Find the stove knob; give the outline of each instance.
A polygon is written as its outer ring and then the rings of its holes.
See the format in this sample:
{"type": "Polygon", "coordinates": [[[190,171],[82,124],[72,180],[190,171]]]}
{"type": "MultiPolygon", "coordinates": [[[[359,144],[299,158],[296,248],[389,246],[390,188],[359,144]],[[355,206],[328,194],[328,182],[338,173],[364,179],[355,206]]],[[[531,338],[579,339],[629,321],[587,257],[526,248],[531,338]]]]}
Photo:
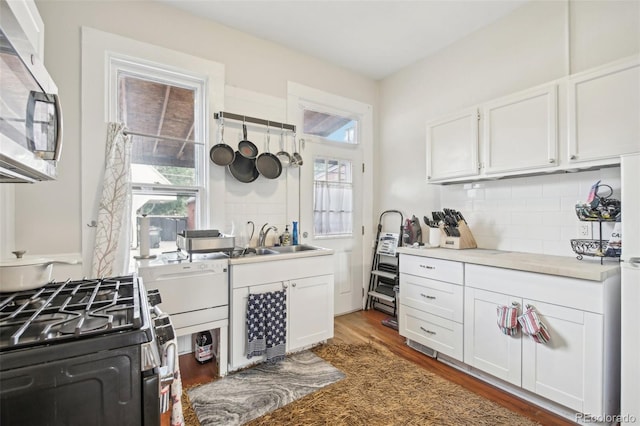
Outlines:
{"type": "Polygon", "coordinates": [[[161,303],[162,303],[161,295],[160,294],[159,290],[155,289],[154,289],[147,291],[147,296],[150,306],[155,306],[161,303]]]}
{"type": "Polygon", "coordinates": [[[170,325],[164,325],[166,326],[156,327],[155,330],[156,337],[160,345],[164,345],[167,342],[175,338],[174,328],[170,325]]]}

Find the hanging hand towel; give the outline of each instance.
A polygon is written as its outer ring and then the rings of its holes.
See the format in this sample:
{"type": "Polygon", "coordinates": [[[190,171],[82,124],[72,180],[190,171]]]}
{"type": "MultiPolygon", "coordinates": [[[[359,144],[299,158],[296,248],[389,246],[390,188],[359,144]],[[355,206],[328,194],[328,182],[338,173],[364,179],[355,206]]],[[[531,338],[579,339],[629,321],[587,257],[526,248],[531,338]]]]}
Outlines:
{"type": "Polygon", "coordinates": [[[518,307],[514,305],[515,306],[505,306],[501,305],[497,307],[497,323],[501,331],[506,335],[516,335],[518,332],[518,307]]]}
{"type": "Polygon", "coordinates": [[[247,331],[247,358],[264,354],[266,349],[265,330],[265,295],[268,293],[263,293],[259,294],[249,294],[247,305],[247,315],[246,319],[247,331]]]}
{"type": "Polygon", "coordinates": [[[266,351],[267,361],[271,362],[275,362],[284,358],[286,353],[286,291],[283,290],[265,294],[265,323],[266,351]]]}
{"type": "Polygon", "coordinates": [[[522,327],[524,333],[530,335],[533,340],[538,343],[547,343],[550,339],[550,335],[545,324],[540,321],[536,312],[535,311],[533,306],[527,305],[527,309],[524,314],[518,317],[518,321],[522,327]]]}

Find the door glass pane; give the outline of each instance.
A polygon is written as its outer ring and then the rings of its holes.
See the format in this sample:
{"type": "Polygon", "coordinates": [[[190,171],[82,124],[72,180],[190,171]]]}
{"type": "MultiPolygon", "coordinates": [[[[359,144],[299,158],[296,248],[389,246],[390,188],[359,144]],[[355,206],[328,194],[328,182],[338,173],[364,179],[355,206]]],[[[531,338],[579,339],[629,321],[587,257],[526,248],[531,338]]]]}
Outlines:
{"type": "MultiPolygon", "coordinates": [[[[131,75],[121,71],[118,75],[119,97],[118,116],[120,121],[124,122],[130,131],[152,135],[165,136],[193,141],[197,124],[194,120],[196,116],[196,90],[189,88],[184,88],[131,75]]],[[[189,143],[132,135],[132,163],[147,169],[140,178],[140,183],[153,183],[192,186],[196,185],[196,152],[203,147],[189,143]]]]}
{"type": "Polygon", "coordinates": [[[352,163],[346,160],[315,158],[314,166],[314,236],[351,236],[353,229],[353,200],[352,163]]]}
{"type": "Polygon", "coordinates": [[[313,135],[335,142],[354,144],[358,143],[358,137],[357,133],[358,121],[351,118],[343,116],[320,112],[305,108],[303,112],[303,132],[308,135],[313,135]]]}

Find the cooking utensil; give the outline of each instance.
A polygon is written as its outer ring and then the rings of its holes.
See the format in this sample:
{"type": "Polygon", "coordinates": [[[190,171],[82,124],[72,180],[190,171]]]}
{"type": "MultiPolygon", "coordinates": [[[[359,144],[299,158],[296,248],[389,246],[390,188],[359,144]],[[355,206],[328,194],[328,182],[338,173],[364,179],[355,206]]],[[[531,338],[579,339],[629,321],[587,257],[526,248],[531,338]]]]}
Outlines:
{"type": "Polygon", "coordinates": [[[302,166],[303,164],[303,159],[299,153],[298,152],[296,142],[296,135],[294,132],[293,139],[294,152],[292,155],[292,162],[294,166],[302,166]]]}
{"type": "Polygon", "coordinates": [[[228,170],[235,179],[243,183],[249,183],[254,181],[259,177],[259,173],[255,165],[255,159],[246,158],[238,151],[236,151],[234,161],[228,166],[228,170]]]}
{"type": "Polygon", "coordinates": [[[238,151],[240,155],[248,159],[255,159],[258,155],[258,149],[254,143],[248,140],[247,133],[247,128],[245,123],[243,121],[243,140],[240,141],[238,145],[238,151]]]}
{"type": "Polygon", "coordinates": [[[0,261],[0,292],[9,292],[34,289],[44,286],[51,281],[51,277],[53,264],[77,264],[77,261],[63,261],[37,257],[31,258],[22,258],[26,251],[14,251],[12,252],[17,258],[0,261]]]}
{"type": "Polygon", "coordinates": [[[222,119],[220,121],[221,141],[217,144],[212,147],[210,151],[210,158],[213,163],[220,166],[227,166],[233,162],[236,154],[232,147],[228,145],[224,142],[224,123],[222,119]]]}
{"type": "Polygon", "coordinates": [[[284,130],[282,130],[280,137],[280,150],[276,155],[276,156],[281,163],[283,168],[284,167],[289,167],[291,164],[292,159],[291,155],[287,152],[286,153],[283,141],[284,143],[284,130]]]}
{"type": "Polygon", "coordinates": [[[270,153],[269,145],[270,143],[270,133],[269,128],[267,128],[266,145],[266,151],[259,155],[256,159],[256,167],[259,173],[263,175],[266,179],[275,179],[279,177],[282,171],[282,165],[279,160],[275,155],[270,153]]]}

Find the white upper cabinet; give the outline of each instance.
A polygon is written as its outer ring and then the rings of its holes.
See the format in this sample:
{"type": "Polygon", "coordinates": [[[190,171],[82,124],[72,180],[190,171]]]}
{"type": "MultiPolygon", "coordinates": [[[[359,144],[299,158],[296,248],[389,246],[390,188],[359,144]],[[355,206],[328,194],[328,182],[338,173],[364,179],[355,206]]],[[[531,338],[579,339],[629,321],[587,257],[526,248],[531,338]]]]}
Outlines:
{"type": "Polygon", "coordinates": [[[428,122],[427,127],[427,180],[431,183],[448,183],[500,178],[520,175],[580,169],[619,164],[621,155],[640,152],[640,57],[634,56],[501,98],[492,100],[470,109],[428,122]],[[567,105],[566,114],[559,114],[559,105],[567,105]]]}
{"type": "Polygon", "coordinates": [[[426,129],[427,147],[427,181],[441,181],[456,178],[476,176],[479,172],[478,151],[478,108],[472,108],[427,123],[426,129]]]}
{"type": "MultiPolygon", "coordinates": [[[[35,3],[33,0],[21,0],[19,1],[7,1],[6,4],[10,9],[14,17],[24,34],[25,39],[18,42],[23,43],[27,43],[29,47],[21,44],[20,49],[21,52],[30,52],[36,56],[42,63],[44,59],[44,25],[35,3]]],[[[30,58],[22,58],[29,63],[33,60],[30,58]]]]}
{"type": "Polygon", "coordinates": [[[481,123],[483,131],[483,173],[490,174],[535,169],[544,169],[557,167],[557,143],[558,139],[557,120],[558,101],[556,84],[550,84],[542,87],[531,89],[486,103],[482,107],[481,123]]]}
{"type": "Polygon", "coordinates": [[[568,130],[569,144],[568,156],[570,162],[575,163],[597,160],[607,160],[617,163],[621,154],[626,154],[640,151],[640,58],[633,57],[585,72],[571,76],[568,80],[568,116],[569,126],[568,130]]]}

